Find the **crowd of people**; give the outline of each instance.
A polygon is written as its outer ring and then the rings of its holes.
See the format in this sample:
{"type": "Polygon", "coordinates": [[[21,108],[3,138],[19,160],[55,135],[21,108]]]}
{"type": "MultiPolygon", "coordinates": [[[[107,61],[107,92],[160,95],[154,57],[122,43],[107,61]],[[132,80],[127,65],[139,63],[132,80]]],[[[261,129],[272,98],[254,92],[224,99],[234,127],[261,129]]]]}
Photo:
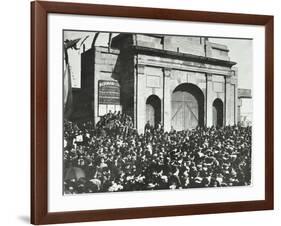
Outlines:
{"type": "Polygon", "coordinates": [[[211,127],[199,127],[192,130],[166,132],[162,129],[150,127],[141,134],[134,130],[131,117],[120,113],[109,113],[101,118],[98,124],[94,125],[91,121],[79,124],[67,121],[64,122],[64,194],[90,193],[116,191],[150,190],[171,189],[177,189],[207,187],[242,186],[251,184],[251,127],[227,126],[219,128],[211,127]]]}

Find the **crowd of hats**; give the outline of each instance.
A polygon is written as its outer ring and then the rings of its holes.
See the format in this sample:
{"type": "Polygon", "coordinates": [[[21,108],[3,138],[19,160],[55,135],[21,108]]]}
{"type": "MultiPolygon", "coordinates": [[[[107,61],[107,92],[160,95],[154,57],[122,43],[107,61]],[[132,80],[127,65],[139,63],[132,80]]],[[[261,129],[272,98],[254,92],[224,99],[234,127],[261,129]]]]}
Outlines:
{"type": "Polygon", "coordinates": [[[132,119],[129,115],[120,113],[120,111],[115,111],[113,114],[110,110],[110,112],[101,117],[96,126],[96,129],[104,135],[112,135],[121,134],[125,135],[132,130],[133,130],[133,123],[132,119]]]}
{"type": "Polygon", "coordinates": [[[176,189],[207,187],[241,186],[250,185],[251,181],[251,127],[229,126],[219,128],[211,127],[199,127],[193,130],[165,132],[161,129],[150,129],[141,134],[137,133],[133,128],[132,120],[129,116],[118,113],[111,113],[104,116],[96,126],[91,122],[82,123],[64,122],[64,193],[67,194],[143,190],[176,189]]]}

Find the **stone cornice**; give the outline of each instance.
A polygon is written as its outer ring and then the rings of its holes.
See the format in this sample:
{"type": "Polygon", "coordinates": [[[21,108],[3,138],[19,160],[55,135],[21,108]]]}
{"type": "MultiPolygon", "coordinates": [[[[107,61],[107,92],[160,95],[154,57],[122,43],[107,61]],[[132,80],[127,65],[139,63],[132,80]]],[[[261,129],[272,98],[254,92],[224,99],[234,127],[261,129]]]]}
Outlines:
{"type": "Polygon", "coordinates": [[[131,48],[135,51],[139,53],[143,53],[155,56],[159,56],[162,57],[179,59],[188,60],[196,62],[204,63],[208,64],[224,66],[232,68],[231,67],[237,64],[236,63],[236,62],[231,61],[227,61],[213,58],[202,56],[195,55],[166,50],[159,49],[146,47],[140,46],[131,46],[131,48]]]}

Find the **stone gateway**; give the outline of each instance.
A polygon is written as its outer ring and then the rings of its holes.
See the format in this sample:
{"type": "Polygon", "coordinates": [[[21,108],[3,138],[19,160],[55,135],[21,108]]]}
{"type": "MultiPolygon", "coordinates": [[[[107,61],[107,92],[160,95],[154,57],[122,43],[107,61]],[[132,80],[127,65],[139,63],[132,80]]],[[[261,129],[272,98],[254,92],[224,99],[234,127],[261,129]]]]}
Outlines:
{"type": "Polygon", "coordinates": [[[110,47],[95,46],[81,54],[81,89],[74,92],[73,105],[74,109],[72,116],[73,120],[79,120],[83,118],[94,118],[94,122],[98,122],[100,117],[110,111],[121,111],[131,116],[138,132],[143,133],[145,124],[149,121],[153,125],[162,124],[165,131],[190,129],[200,126],[218,126],[233,125],[238,122],[238,104],[237,69],[233,67],[236,63],[231,61],[228,55],[229,50],[227,46],[211,42],[206,37],[195,37],[140,34],[124,34],[114,36],[110,47]],[[80,108],[79,112],[74,110],[80,108]]]}

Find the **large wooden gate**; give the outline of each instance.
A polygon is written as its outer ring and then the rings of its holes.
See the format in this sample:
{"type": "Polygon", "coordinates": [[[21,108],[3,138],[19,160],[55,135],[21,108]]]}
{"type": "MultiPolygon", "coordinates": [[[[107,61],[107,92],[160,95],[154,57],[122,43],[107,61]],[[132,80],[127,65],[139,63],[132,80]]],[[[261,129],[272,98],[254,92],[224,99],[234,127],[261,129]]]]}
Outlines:
{"type": "Polygon", "coordinates": [[[188,84],[183,84],[176,88],[172,95],[172,113],[171,124],[174,129],[178,131],[190,129],[193,129],[199,125],[203,125],[203,104],[204,98],[203,94],[199,88],[194,85],[188,84]]]}

